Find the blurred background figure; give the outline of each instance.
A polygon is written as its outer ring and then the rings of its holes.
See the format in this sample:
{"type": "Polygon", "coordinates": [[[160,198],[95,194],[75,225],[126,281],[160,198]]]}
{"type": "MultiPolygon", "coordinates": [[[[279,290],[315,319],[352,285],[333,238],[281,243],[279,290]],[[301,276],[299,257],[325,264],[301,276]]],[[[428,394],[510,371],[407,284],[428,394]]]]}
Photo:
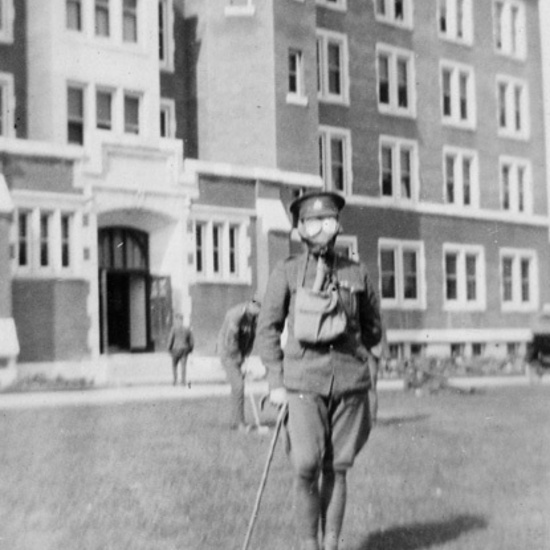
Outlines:
{"type": "Polygon", "coordinates": [[[251,300],[237,305],[231,308],[226,315],[218,336],[218,351],[222,365],[226,372],[228,381],[231,387],[231,428],[244,432],[250,431],[250,426],[245,422],[244,403],[245,372],[243,365],[253,348],[256,331],[256,325],[261,306],[258,296],[256,294],[251,300]]]}
{"type": "Polygon", "coordinates": [[[190,383],[187,382],[187,363],[189,354],[193,351],[194,345],[194,340],[191,328],[183,325],[183,315],[177,313],[174,318],[174,322],[169,335],[168,342],[168,349],[171,355],[172,360],[173,378],[173,384],[176,385],[178,377],[178,364],[181,365],[181,384],[190,387],[190,383]]]}

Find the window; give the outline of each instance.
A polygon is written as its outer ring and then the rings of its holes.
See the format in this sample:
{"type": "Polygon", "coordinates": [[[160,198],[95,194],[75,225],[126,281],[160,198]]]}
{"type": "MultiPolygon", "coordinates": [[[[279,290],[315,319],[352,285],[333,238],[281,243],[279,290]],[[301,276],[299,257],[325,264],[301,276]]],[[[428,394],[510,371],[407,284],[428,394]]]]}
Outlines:
{"type": "Polygon", "coordinates": [[[95,0],[95,32],[96,36],[100,36],[107,37],[110,35],[110,29],[109,4],[109,0],[95,0]]]}
{"type": "Polygon", "coordinates": [[[472,356],[475,357],[481,357],[484,355],[485,349],[485,344],[481,343],[472,343],[472,356]]]}
{"type": "Polygon", "coordinates": [[[532,213],[533,208],[532,201],[531,168],[529,161],[510,157],[502,157],[499,162],[501,198],[501,209],[517,213],[532,213]]]}
{"type": "Polygon", "coordinates": [[[123,0],[123,30],[122,34],[124,42],[136,43],[138,40],[138,23],[137,4],[137,0],[123,0]]]}
{"type": "Polygon", "coordinates": [[[441,86],[442,118],[444,123],[462,127],[471,128],[475,127],[476,122],[475,89],[474,75],[471,67],[449,62],[443,62],[441,66],[441,86]]]}
{"type": "Polygon", "coordinates": [[[291,48],[288,54],[288,91],[286,99],[287,103],[294,103],[304,105],[308,104],[305,92],[303,56],[302,51],[291,48]]]}
{"type": "Polygon", "coordinates": [[[76,227],[76,215],[74,211],[61,211],[55,207],[49,210],[28,207],[18,208],[14,216],[13,241],[13,264],[16,272],[28,274],[36,273],[42,275],[46,272],[59,275],[73,273],[75,265],[74,251],[76,227]]]}
{"type": "Polygon", "coordinates": [[[67,91],[68,101],[68,127],[67,134],[69,143],[82,145],[84,142],[84,90],[80,87],[69,86],[67,91]]]}
{"type": "Polygon", "coordinates": [[[425,308],[424,283],[424,275],[425,271],[424,260],[424,248],[422,242],[412,241],[396,241],[389,239],[379,239],[379,259],[381,304],[383,308],[414,309],[425,308]]]}
{"type": "Polygon", "coordinates": [[[113,95],[111,91],[99,90],[96,93],[96,127],[99,129],[108,130],[112,130],[112,103],[113,95]]]}
{"type": "Polygon", "coordinates": [[[473,0],[438,0],[438,30],[441,37],[450,40],[467,44],[471,44],[473,39],[472,1],[473,0]]]}
{"type": "Polygon", "coordinates": [[[161,99],[160,110],[160,136],[166,138],[175,138],[176,136],[175,102],[171,99],[161,99]]]}
{"type": "Polygon", "coordinates": [[[378,106],[381,113],[405,116],[415,116],[414,77],[414,60],[412,52],[378,44],[377,49],[378,106]]]}
{"type": "Polygon", "coordinates": [[[67,268],[71,266],[71,245],[72,223],[72,215],[68,214],[61,214],[60,221],[61,226],[60,237],[60,244],[61,268],[67,268]]]}
{"type": "Polygon", "coordinates": [[[173,49],[174,51],[172,28],[173,30],[173,9],[171,0],[159,0],[158,9],[158,13],[159,21],[158,25],[159,33],[159,59],[161,68],[165,70],[173,71],[173,49]]]}
{"type": "Polygon", "coordinates": [[[246,240],[246,230],[245,223],[240,221],[204,220],[197,220],[194,224],[195,246],[195,270],[198,277],[204,280],[222,280],[240,282],[249,279],[250,274],[246,264],[247,258],[244,252],[249,245],[246,240]]]}
{"type": "Polygon", "coordinates": [[[229,271],[230,275],[238,275],[239,259],[238,255],[239,251],[239,244],[238,240],[239,232],[239,225],[229,224],[229,247],[228,251],[229,257],[229,271]]]}
{"type": "Polygon", "coordinates": [[[205,257],[204,259],[205,251],[205,239],[206,225],[205,223],[197,222],[195,225],[195,266],[196,272],[200,274],[204,273],[205,267],[205,257]]]}
{"type": "Polygon", "coordinates": [[[0,43],[13,43],[13,25],[14,15],[13,0],[0,0],[0,43]]]}
{"type": "Polygon", "coordinates": [[[532,310],[536,309],[538,301],[538,289],[537,260],[536,253],[532,251],[517,249],[501,249],[500,254],[501,278],[501,289],[502,309],[505,311],[532,310]]]}
{"type": "Polygon", "coordinates": [[[347,104],[349,103],[349,90],[348,55],[347,36],[329,31],[317,30],[317,69],[318,91],[319,99],[323,101],[347,104]]]}
{"type": "Polygon", "coordinates": [[[497,77],[497,89],[498,121],[499,135],[503,137],[509,137],[523,139],[528,139],[530,131],[528,93],[527,84],[523,81],[509,77],[497,77]]]}
{"type": "Polygon", "coordinates": [[[39,220],[39,267],[48,267],[51,263],[50,250],[51,228],[50,230],[51,222],[51,213],[40,213],[39,220]]]}
{"type": "Polygon", "coordinates": [[[396,26],[410,28],[412,27],[412,0],[375,0],[374,2],[376,19],[385,23],[391,24],[396,26]]]}
{"type": "Polygon", "coordinates": [[[0,72],[0,136],[8,137],[14,135],[14,82],[12,74],[0,72]]]}
{"type": "Polygon", "coordinates": [[[17,216],[17,229],[16,262],[19,267],[29,267],[31,262],[31,213],[26,211],[20,211],[17,216]]]}
{"type": "Polygon", "coordinates": [[[484,251],[482,247],[456,244],[445,244],[443,248],[444,260],[444,310],[485,309],[486,304],[485,291],[485,268],[484,251]]]}
{"type": "Polygon", "coordinates": [[[347,0],[316,0],[316,3],[325,7],[330,8],[335,10],[344,11],[347,9],[347,0]]]}
{"type": "Polygon", "coordinates": [[[352,167],[351,134],[349,130],[345,129],[329,127],[320,127],[319,140],[319,150],[320,174],[325,183],[325,187],[331,190],[338,191],[344,194],[351,194],[352,190],[352,167]]]}
{"type": "Polygon", "coordinates": [[[82,31],[82,5],[81,0],[66,0],[66,25],[67,29],[78,31],[82,31]]]}
{"type": "Polygon", "coordinates": [[[443,154],[443,175],[444,187],[443,194],[445,203],[458,206],[471,207],[477,207],[479,203],[478,166],[477,154],[473,151],[469,150],[465,150],[449,147],[444,147],[443,154]]]}
{"type": "Polygon", "coordinates": [[[134,134],[140,134],[140,99],[137,95],[125,94],[124,99],[124,129],[125,133],[134,134]]]}
{"type": "Polygon", "coordinates": [[[245,17],[249,17],[255,15],[255,7],[252,0],[228,0],[228,5],[225,6],[224,12],[226,16],[245,17]]]}
{"type": "Polygon", "coordinates": [[[414,201],[418,200],[418,180],[417,161],[418,155],[416,142],[402,139],[385,136],[380,136],[379,168],[381,196],[399,200],[414,201]]]}
{"type": "Polygon", "coordinates": [[[495,0],[493,12],[493,28],[494,42],[497,52],[507,56],[523,59],[526,57],[527,49],[527,38],[524,3],[513,0],[495,0]]]}

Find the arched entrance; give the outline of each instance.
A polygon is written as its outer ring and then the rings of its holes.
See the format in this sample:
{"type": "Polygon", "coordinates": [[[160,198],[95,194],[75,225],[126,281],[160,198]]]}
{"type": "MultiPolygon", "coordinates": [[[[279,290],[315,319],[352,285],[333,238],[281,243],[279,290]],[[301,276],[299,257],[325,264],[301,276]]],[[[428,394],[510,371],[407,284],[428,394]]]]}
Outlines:
{"type": "MultiPolygon", "coordinates": [[[[159,327],[154,313],[158,310],[158,296],[159,278],[151,277],[149,270],[149,238],[147,233],[131,228],[114,226],[99,229],[98,244],[100,319],[101,351],[109,353],[152,350],[158,338],[159,327]]],[[[166,307],[170,308],[171,300],[169,278],[160,278],[164,282],[166,307]]],[[[167,327],[161,327],[164,332],[167,327]]]]}

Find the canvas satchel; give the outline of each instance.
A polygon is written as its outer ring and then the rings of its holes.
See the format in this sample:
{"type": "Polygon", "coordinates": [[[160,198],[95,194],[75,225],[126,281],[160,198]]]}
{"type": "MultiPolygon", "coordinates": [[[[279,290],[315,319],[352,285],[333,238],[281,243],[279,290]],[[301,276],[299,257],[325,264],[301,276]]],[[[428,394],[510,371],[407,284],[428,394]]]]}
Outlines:
{"type": "Polygon", "coordinates": [[[295,305],[295,318],[294,329],[295,337],[304,344],[324,344],[329,343],[337,339],[345,333],[348,325],[348,316],[339,294],[338,281],[331,281],[325,290],[315,288],[309,289],[304,287],[305,275],[309,258],[308,254],[301,270],[299,270],[298,276],[295,305]]]}

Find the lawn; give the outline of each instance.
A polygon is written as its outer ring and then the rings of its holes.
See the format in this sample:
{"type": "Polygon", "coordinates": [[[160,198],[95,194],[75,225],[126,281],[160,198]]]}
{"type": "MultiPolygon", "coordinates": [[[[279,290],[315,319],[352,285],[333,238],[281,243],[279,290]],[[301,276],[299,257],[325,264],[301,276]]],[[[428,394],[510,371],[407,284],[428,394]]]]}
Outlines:
{"type": "MultiPolygon", "coordinates": [[[[241,549],[271,437],[230,432],[227,428],[228,398],[0,411],[0,550],[228,550],[241,549]]],[[[491,389],[469,395],[441,394],[421,397],[398,392],[383,392],[380,397],[380,422],[348,478],[348,507],[344,530],[344,550],[415,550],[419,549],[472,550],[544,550],[550,548],[550,389],[547,385],[519,388],[491,389]]],[[[290,470],[281,444],[277,447],[251,546],[252,550],[289,550],[295,548],[290,470]]],[[[272,411],[265,415],[266,422],[275,419],[272,411]]]]}

